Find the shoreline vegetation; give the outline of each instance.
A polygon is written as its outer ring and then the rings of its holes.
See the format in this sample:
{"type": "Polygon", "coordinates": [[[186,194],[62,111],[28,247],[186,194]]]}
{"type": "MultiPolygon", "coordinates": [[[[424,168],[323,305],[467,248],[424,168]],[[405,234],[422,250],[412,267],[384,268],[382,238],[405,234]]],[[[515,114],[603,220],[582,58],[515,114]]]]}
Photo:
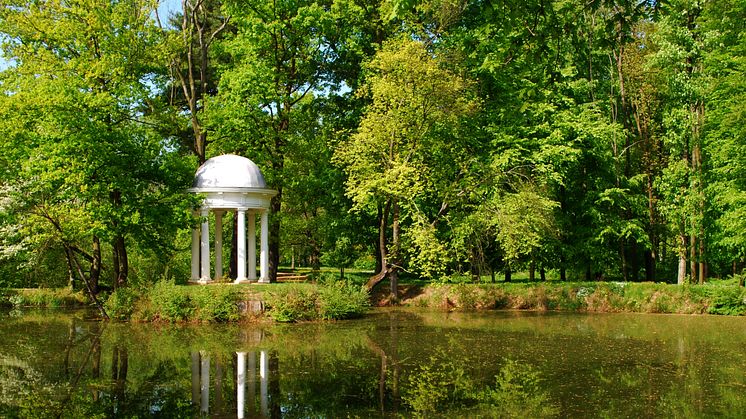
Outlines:
{"type": "MultiPolygon", "coordinates": [[[[399,301],[392,302],[383,286],[370,293],[362,286],[350,281],[322,280],[318,283],[283,283],[260,286],[221,284],[205,286],[186,286],[164,281],[138,289],[133,287],[121,288],[103,297],[106,310],[111,318],[120,321],[181,323],[186,322],[208,323],[223,322],[258,322],[265,321],[288,322],[350,319],[364,315],[371,305],[380,306],[395,305],[456,311],[495,310],[567,311],[595,313],[628,312],[682,314],[746,315],[746,288],[738,286],[737,279],[710,282],[703,285],[684,285],[643,282],[545,282],[425,284],[412,283],[400,285],[399,301]]],[[[0,289],[0,307],[79,307],[92,305],[83,290],[75,292],[67,288],[41,289],[0,289]]]]}

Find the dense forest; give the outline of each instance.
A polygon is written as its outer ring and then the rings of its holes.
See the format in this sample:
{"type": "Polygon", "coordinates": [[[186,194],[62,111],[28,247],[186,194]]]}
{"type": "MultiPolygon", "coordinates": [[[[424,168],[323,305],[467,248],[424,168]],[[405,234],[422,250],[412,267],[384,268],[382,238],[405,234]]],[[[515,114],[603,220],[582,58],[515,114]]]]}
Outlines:
{"type": "Polygon", "coordinates": [[[261,167],[269,186],[280,193],[273,199],[270,226],[270,272],[284,264],[375,269],[371,283],[387,278],[395,283],[402,271],[435,282],[465,274],[511,280],[511,273],[527,271],[531,279],[552,275],[563,280],[610,279],[632,281],[699,282],[741,273],[746,255],[746,3],[742,0],[182,0],[178,13],[159,12],[158,0],[0,0],[0,87],[0,287],[61,286],[80,276],[102,286],[152,282],[162,277],[188,280],[190,229],[199,222],[191,213],[199,198],[186,192],[200,163],[213,156],[231,152],[251,159],[261,167]]]}

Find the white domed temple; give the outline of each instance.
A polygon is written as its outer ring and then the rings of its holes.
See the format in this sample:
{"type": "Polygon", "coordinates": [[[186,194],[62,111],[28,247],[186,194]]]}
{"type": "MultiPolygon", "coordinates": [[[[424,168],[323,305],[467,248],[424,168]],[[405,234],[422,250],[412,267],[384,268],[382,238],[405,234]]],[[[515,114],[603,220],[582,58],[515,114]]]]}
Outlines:
{"type": "Polygon", "coordinates": [[[214,157],[208,160],[198,169],[190,192],[202,194],[205,196],[199,211],[202,221],[192,232],[191,263],[191,282],[208,283],[223,276],[222,267],[222,217],[229,211],[235,211],[237,223],[236,251],[237,255],[236,283],[256,281],[256,216],[260,215],[260,272],[258,283],[269,283],[268,270],[269,257],[268,234],[268,218],[271,198],[278,192],[267,188],[263,175],[257,165],[247,158],[231,154],[214,157]],[[214,214],[214,231],[215,265],[214,276],[211,276],[210,255],[210,212],[214,214]]]}

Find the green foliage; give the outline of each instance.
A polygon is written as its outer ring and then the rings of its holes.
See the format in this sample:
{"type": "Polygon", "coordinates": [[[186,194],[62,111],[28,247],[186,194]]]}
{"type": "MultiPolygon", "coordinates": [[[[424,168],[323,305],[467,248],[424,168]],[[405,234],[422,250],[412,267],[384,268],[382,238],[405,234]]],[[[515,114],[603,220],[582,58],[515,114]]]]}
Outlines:
{"type": "Polygon", "coordinates": [[[712,314],[729,315],[746,315],[746,290],[741,287],[732,288],[732,287],[711,288],[711,298],[712,300],[708,308],[708,313],[712,314]]]}
{"type": "Polygon", "coordinates": [[[184,286],[178,286],[166,281],[159,281],[150,288],[147,292],[153,312],[151,314],[155,320],[159,320],[171,322],[177,322],[186,320],[190,318],[194,311],[194,305],[191,296],[186,291],[184,286]]]}
{"type": "Polygon", "coordinates": [[[600,312],[631,312],[664,313],[746,315],[746,290],[732,283],[678,286],[673,284],[616,282],[564,283],[547,282],[538,284],[507,283],[483,284],[429,285],[422,296],[411,303],[419,306],[442,307],[445,300],[448,308],[460,310],[499,309],[557,310],[600,312]]]}
{"type": "Polygon", "coordinates": [[[328,281],[317,288],[312,288],[295,286],[285,287],[276,290],[268,291],[265,295],[265,302],[269,316],[278,322],[290,322],[314,320],[339,320],[357,317],[365,313],[369,306],[368,293],[364,288],[345,281],[328,281]]]}
{"type": "Polygon", "coordinates": [[[314,319],[316,317],[317,309],[316,305],[317,301],[317,291],[298,287],[287,287],[280,290],[267,293],[265,303],[268,311],[268,315],[276,321],[283,322],[305,321],[314,319]]]}
{"type": "Polygon", "coordinates": [[[540,372],[530,366],[508,359],[495,378],[495,386],[486,389],[479,393],[478,398],[480,405],[488,407],[492,413],[487,417],[502,418],[529,417],[535,418],[552,417],[557,415],[559,411],[558,406],[552,404],[543,385],[540,372]]]}
{"type": "MultiPolygon", "coordinates": [[[[185,194],[199,159],[227,151],[250,157],[261,166],[268,184],[280,192],[272,201],[271,254],[284,262],[374,269],[376,228],[382,224],[388,261],[429,281],[444,282],[456,272],[532,268],[560,270],[572,278],[671,281],[678,266],[693,263],[716,278],[740,272],[746,258],[745,45],[742,26],[746,13],[743,1],[594,2],[529,0],[504,7],[490,2],[407,1],[357,2],[230,0],[224,2],[184,3],[206,27],[161,27],[155,19],[156,1],[138,0],[73,2],[1,0],[0,35],[4,60],[0,69],[0,287],[64,286],[69,282],[74,261],[86,266],[101,250],[104,271],[123,273],[123,266],[107,266],[114,252],[136,286],[145,287],[162,278],[180,281],[188,275],[190,211],[199,198],[185,194]],[[205,73],[190,82],[183,71],[187,59],[205,73]]],[[[233,314],[200,299],[203,295],[172,293],[163,318],[231,318],[233,314]]],[[[596,286],[590,302],[567,295],[554,302],[526,293],[524,304],[566,308],[608,304],[615,310],[628,310],[624,294],[596,286]]],[[[649,293],[645,310],[669,311],[696,295],[649,293]]],[[[457,298],[466,307],[490,306],[488,301],[465,294],[457,298]]],[[[697,274],[690,269],[678,272],[678,283],[697,274]]],[[[113,305],[128,306],[125,296],[113,305]]]]}
{"type": "Polygon", "coordinates": [[[2,300],[12,307],[48,307],[52,308],[59,307],[69,307],[87,305],[88,301],[85,292],[75,292],[67,288],[41,288],[37,289],[9,289],[2,292],[2,300]]]}
{"type": "Polygon", "coordinates": [[[409,405],[418,415],[425,416],[432,414],[447,407],[454,407],[464,403],[473,389],[474,385],[468,377],[461,361],[453,359],[444,352],[438,352],[425,362],[421,363],[416,371],[408,377],[406,390],[402,396],[403,401],[409,405]]]}
{"type": "Polygon", "coordinates": [[[122,287],[114,291],[108,298],[105,303],[105,309],[110,318],[117,320],[129,320],[132,316],[135,310],[139,295],[133,288],[127,287],[122,287]]]}
{"type": "Polygon", "coordinates": [[[446,353],[438,352],[420,365],[416,371],[408,378],[407,387],[402,395],[403,401],[411,407],[418,416],[425,417],[431,416],[440,411],[461,407],[473,406],[472,409],[477,411],[479,417],[501,418],[524,417],[554,417],[558,412],[558,407],[552,403],[542,385],[543,381],[538,371],[530,366],[507,359],[495,379],[495,384],[481,385],[467,373],[462,360],[455,360],[446,353]]]}
{"type": "Polygon", "coordinates": [[[123,320],[177,322],[232,322],[241,319],[238,304],[242,294],[234,286],[217,285],[201,287],[175,285],[172,281],[161,280],[152,285],[140,289],[128,288],[119,288],[112,294],[106,302],[106,308],[112,318],[123,320]]]}
{"type": "Polygon", "coordinates": [[[360,316],[366,312],[369,306],[369,296],[367,291],[364,287],[344,281],[326,283],[319,288],[319,298],[318,317],[324,320],[330,320],[347,319],[360,316]]]}
{"type": "Polygon", "coordinates": [[[230,285],[215,285],[212,287],[190,287],[195,289],[190,291],[190,297],[195,309],[194,319],[203,322],[226,322],[237,321],[240,315],[238,305],[241,295],[235,286],[230,285]]]}

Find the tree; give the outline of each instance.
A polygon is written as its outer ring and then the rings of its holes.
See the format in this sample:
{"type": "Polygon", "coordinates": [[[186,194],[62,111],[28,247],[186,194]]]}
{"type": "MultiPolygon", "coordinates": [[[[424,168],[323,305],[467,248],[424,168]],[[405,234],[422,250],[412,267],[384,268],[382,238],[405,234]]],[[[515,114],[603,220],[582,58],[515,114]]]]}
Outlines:
{"type": "Polygon", "coordinates": [[[690,280],[703,282],[706,276],[705,261],[705,207],[702,141],[702,130],[704,122],[705,90],[705,81],[702,70],[702,41],[699,24],[702,5],[696,1],[682,0],[663,4],[657,35],[659,49],[651,64],[660,69],[665,80],[663,122],[665,132],[663,141],[672,159],[664,170],[661,184],[665,199],[664,206],[668,220],[673,225],[678,237],[677,251],[679,258],[677,281],[680,285],[685,282],[687,258],[690,266],[690,280]]]}
{"type": "Polygon", "coordinates": [[[292,175],[286,171],[286,160],[296,138],[302,135],[306,127],[296,121],[303,118],[302,108],[313,107],[313,92],[333,87],[329,74],[330,63],[335,57],[336,10],[329,4],[312,1],[293,2],[289,1],[267,2],[251,0],[238,0],[225,3],[233,18],[237,29],[236,35],[225,43],[224,48],[231,54],[234,64],[221,78],[220,93],[215,102],[212,123],[220,139],[218,146],[222,151],[232,151],[260,162],[269,185],[278,191],[270,206],[273,215],[270,220],[269,276],[274,281],[280,259],[280,223],[286,182],[292,175]]]}
{"type": "Polygon", "coordinates": [[[403,266],[402,253],[402,221],[409,220],[410,241],[420,254],[428,251],[437,264],[443,264],[438,259],[444,256],[444,247],[438,244],[433,230],[438,220],[448,208],[449,193],[453,191],[453,184],[441,183],[443,173],[455,172],[453,179],[458,179],[459,162],[457,137],[459,120],[473,111],[477,105],[469,92],[469,83],[444,67],[421,42],[403,38],[387,42],[366,67],[367,74],[360,94],[370,94],[371,101],[356,132],[335,150],[335,159],[347,173],[346,192],[353,202],[353,210],[377,212],[378,224],[380,271],[367,283],[370,289],[385,278],[390,279],[392,296],[396,297],[398,272],[403,266]],[[428,200],[441,201],[437,213],[426,214],[422,207],[428,200]]]}
{"type": "MultiPolygon", "coordinates": [[[[703,11],[702,25],[705,36],[706,54],[704,58],[704,71],[708,77],[710,94],[706,109],[708,118],[705,124],[704,147],[711,159],[711,170],[707,179],[708,189],[707,194],[711,199],[714,222],[712,235],[714,243],[720,251],[719,259],[731,266],[732,275],[740,273],[739,267],[746,257],[746,158],[744,154],[746,137],[746,114],[743,109],[743,104],[746,99],[746,86],[743,75],[746,70],[746,42],[740,22],[746,20],[746,5],[736,2],[714,1],[708,3],[703,11]]],[[[713,248],[709,253],[711,261],[715,252],[713,248]]]]}
{"type": "Polygon", "coordinates": [[[4,53],[14,64],[2,72],[3,130],[9,136],[2,149],[17,157],[17,170],[5,179],[5,198],[14,209],[17,224],[33,229],[40,220],[48,225],[47,232],[63,245],[70,271],[75,271],[95,295],[99,276],[103,270],[102,243],[108,244],[112,252],[111,270],[115,287],[126,285],[129,277],[129,258],[127,242],[144,244],[144,248],[164,254],[170,252],[171,238],[180,224],[186,221],[184,208],[188,203],[179,192],[192,172],[179,156],[169,152],[171,145],[151,131],[150,120],[164,75],[161,32],[151,18],[154,4],[146,1],[100,2],[95,4],[68,2],[25,3],[7,0],[1,9],[0,30],[4,35],[4,53]],[[79,258],[86,260],[91,266],[86,278],[79,258]]]}
{"type": "Polygon", "coordinates": [[[217,80],[214,42],[219,40],[229,24],[230,17],[220,15],[221,2],[215,0],[182,0],[182,9],[178,32],[172,32],[174,51],[172,51],[171,71],[176,77],[174,88],[177,92],[172,92],[172,101],[178,98],[184,101],[178,103],[189,115],[192,141],[191,148],[201,164],[205,162],[208,142],[208,131],[203,120],[204,108],[208,98],[217,93],[217,80]]]}

